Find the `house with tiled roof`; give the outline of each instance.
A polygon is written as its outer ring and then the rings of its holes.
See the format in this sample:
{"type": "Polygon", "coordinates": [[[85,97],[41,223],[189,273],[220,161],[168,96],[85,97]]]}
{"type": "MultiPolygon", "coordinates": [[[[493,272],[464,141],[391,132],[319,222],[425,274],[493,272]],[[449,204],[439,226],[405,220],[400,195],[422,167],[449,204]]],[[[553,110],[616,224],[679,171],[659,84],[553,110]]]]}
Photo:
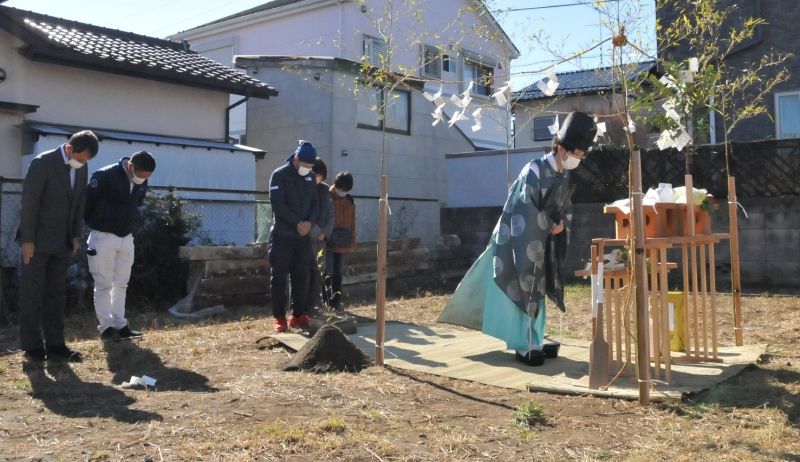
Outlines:
{"type": "MultiPolygon", "coordinates": [[[[612,67],[608,67],[556,73],[558,86],[553,94],[547,95],[534,83],[514,93],[512,97],[515,120],[515,148],[525,148],[548,149],[552,143],[553,136],[548,128],[555,124],[555,118],[560,115],[562,121],[565,114],[571,111],[581,111],[592,114],[613,114],[617,112],[615,108],[621,101],[622,73],[628,81],[645,78],[649,73],[655,73],[657,68],[654,60],[624,66],[622,71],[612,67]]],[[[608,127],[621,124],[607,123],[608,127]]]]}
{"type": "MultiPolygon", "coordinates": [[[[432,243],[439,230],[439,209],[445,201],[446,153],[506,148],[510,112],[506,106],[495,105],[491,95],[506,83],[511,61],[520,53],[480,0],[429,0],[417,2],[336,0],[276,0],[171,36],[190,42],[193,48],[224,63],[233,60],[251,76],[280,85],[283,95],[276,101],[247,102],[246,142],[274,154],[268,154],[259,170],[260,180],[265,185],[272,170],[283,162],[284,154],[299,137],[313,141],[330,172],[349,171],[355,176],[355,193],[364,199],[360,239],[375,239],[375,202],[380,190],[381,167],[389,174],[390,196],[404,198],[414,222],[389,225],[394,238],[408,230],[410,235],[432,243]],[[401,80],[412,85],[365,85],[361,71],[369,66],[387,68],[406,77],[401,80]],[[451,101],[452,96],[468,102],[465,109],[448,103],[442,110],[444,123],[432,126],[438,101],[451,101]],[[472,113],[481,106],[480,130],[471,129],[477,124],[472,113]],[[423,97],[423,91],[442,97],[435,103],[423,97]],[[381,152],[386,146],[388,164],[381,163],[381,152]],[[457,111],[467,117],[448,123],[457,111]]],[[[394,214],[389,221],[401,220],[394,214]]]]}
{"type": "MultiPolygon", "coordinates": [[[[256,157],[265,154],[260,150],[228,143],[226,121],[230,93],[242,98],[267,99],[278,95],[274,87],[195,52],[185,44],[53,17],[0,5],[0,143],[4,148],[0,156],[0,175],[3,179],[2,248],[10,248],[8,232],[17,212],[8,192],[19,188],[18,181],[23,178],[31,157],[65,142],[71,133],[79,129],[91,129],[101,137],[100,154],[89,163],[92,171],[141,149],[153,152],[159,165],[150,185],[239,190],[255,190],[254,168],[256,157]]],[[[238,242],[244,241],[244,235],[229,235],[221,230],[209,230],[213,239],[238,242]]],[[[247,242],[251,242],[254,226],[247,230],[247,242]]]]}

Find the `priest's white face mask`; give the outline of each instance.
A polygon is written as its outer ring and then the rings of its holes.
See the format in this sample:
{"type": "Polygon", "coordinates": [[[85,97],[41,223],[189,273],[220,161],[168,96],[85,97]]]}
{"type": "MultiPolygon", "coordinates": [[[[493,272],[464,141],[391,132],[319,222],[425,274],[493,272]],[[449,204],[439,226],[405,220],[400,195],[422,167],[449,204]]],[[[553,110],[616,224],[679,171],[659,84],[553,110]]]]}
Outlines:
{"type": "Polygon", "coordinates": [[[577,168],[580,163],[580,159],[572,156],[573,155],[568,155],[566,159],[562,162],[562,167],[566,170],[571,170],[577,168]]]}
{"type": "Polygon", "coordinates": [[[585,157],[585,152],[578,149],[566,152],[566,159],[562,160],[562,167],[566,170],[571,170],[577,168],[580,163],[585,157]]]}

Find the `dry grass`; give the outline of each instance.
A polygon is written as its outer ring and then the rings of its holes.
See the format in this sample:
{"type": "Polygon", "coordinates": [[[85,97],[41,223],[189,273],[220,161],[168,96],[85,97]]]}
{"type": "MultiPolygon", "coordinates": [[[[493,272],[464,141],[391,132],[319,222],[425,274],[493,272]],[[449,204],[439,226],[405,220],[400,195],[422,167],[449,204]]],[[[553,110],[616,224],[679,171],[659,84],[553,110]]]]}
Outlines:
{"type": "MultiPolygon", "coordinates": [[[[143,460],[147,454],[155,460],[403,460],[800,460],[800,349],[797,345],[800,297],[745,297],[746,343],[769,342],[766,360],[709,392],[680,403],[641,408],[635,403],[617,400],[520,392],[447,378],[385,368],[369,368],[359,374],[318,374],[277,371],[277,367],[292,356],[283,348],[262,348],[255,342],[272,328],[263,308],[240,309],[220,319],[191,324],[152,314],[136,317],[132,324],[145,327],[146,335],[140,342],[103,345],[95,339],[94,322],[87,316],[70,318],[68,330],[74,346],[86,355],[85,363],[74,365],[48,365],[45,369],[24,368],[20,354],[6,354],[0,368],[0,460],[143,460]],[[524,430],[514,425],[513,409],[526,404],[541,406],[548,424],[524,430]],[[159,379],[158,391],[119,389],[120,382],[145,373],[159,379]]],[[[388,319],[425,324],[433,323],[449,297],[426,295],[388,301],[388,319]]],[[[588,338],[588,289],[572,286],[567,293],[568,312],[563,316],[563,335],[588,338]]],[[[16,332],[0,331],[2,351],[14,346],[16,332]]],[[[723,343],[731,343],[729,313],[723,313],[723,343]]],[[[360,304],[349,311],[372,318],[375,307],[360,304]]],[[[550,317],[551,334],[558,335],[559,316],[550,317]]]]}

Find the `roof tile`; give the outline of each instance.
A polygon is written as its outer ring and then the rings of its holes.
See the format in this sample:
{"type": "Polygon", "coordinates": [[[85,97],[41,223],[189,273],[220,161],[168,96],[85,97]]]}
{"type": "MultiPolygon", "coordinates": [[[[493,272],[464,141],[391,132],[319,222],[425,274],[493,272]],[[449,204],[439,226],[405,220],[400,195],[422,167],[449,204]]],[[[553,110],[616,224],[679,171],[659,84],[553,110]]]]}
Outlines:
{"type": "Polygon", "coordinates": [[[277,91],[268,84],[199,54],[180,43],[48,16],[42,14],[0,6],[0,26],[22,39],[28,46],[25,53],[34,59],[53,60],[79,65],[90,65],[112,72],[126,71],[135,76],[175,82],[183,80],[187,83],[216,90],[260,97],[277,96],[277,91]]]}
{"type": "MultiPolygon", "coordinates": [[[[613,75],[613,68],[608,67],[568,72],[556,73],[559,85],[554,95],[548,96],[541,92],[535,83],[528,86],[521,90],[514,93],[514,101],[538,100],[564,96],[569,96],[607,91],[612,88],[612,77],[616,87],[619,87],[619,78],[613,75]]],[[[636,64],[628,75],[628,79],[632,80],[655,69],[656,65],[654,61],[644,61],[636,64]]]]}

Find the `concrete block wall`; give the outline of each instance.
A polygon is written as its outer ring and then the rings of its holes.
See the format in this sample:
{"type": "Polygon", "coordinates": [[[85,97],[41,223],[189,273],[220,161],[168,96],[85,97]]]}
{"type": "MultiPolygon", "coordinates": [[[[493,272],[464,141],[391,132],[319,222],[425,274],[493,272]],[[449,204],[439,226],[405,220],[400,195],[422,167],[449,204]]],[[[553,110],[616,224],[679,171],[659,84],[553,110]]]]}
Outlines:
{"type": "MultiPolygon", "coordinates": [[[[188,263],[190,269],[187,284],[188,301],[182,302],[187,312],[220,304],[228,306],[249,305],[263,305],[269,303],[269,285],[270,269],[267,244],[261,244],[254,246],[189,246],[180,248],[180,258],[188,263]]],[[[386,270],[390,293],[397,294],[409,289],[429,290],[454,287],[471,264],[467,251],[457,236],[438,236],[433,246],[421,247],[421,240],[417,238],[388,240],[386,270]]],[[[374,296],[377,266],[376,241],[362,241],[347,258],[343,273],[343,283],[348,299],[374,296]]]]}
{"type": "MultiPolygon", "coordinates": [[[[775,288],[800,289],[800,197],[794,196],[740,199],[741,203],[747,213],[747,219],[740,208],[738,218],[740,270],[743,291],[775,288]]],[[[603,203],[584,203],[574,205],[572,231],[566,266],[569,272],[583,267],[589,258],[591,239],[599,237],[614,237],[614,221],[612,215],[603,214],[603,203]]],[[[465,244],[471,246],[473,261],[485,247],[501,211],[501,207],[484,207],[480,208],[444,209],[442,213],[442,228],[445,233],[459,235],[465,244]]],[[[721,290],[730,290],[730,242],[725,240],[715,245],[716,275],[717,286],[721,290]]],[[[729,222],[726,202],[721,202],[719,210],[712,213],[712,232],[723,233],[729,232],[729,222]]],[[[669,253],[669,261],[680,261],[680,252],[674,250],[669,253]]]]}

